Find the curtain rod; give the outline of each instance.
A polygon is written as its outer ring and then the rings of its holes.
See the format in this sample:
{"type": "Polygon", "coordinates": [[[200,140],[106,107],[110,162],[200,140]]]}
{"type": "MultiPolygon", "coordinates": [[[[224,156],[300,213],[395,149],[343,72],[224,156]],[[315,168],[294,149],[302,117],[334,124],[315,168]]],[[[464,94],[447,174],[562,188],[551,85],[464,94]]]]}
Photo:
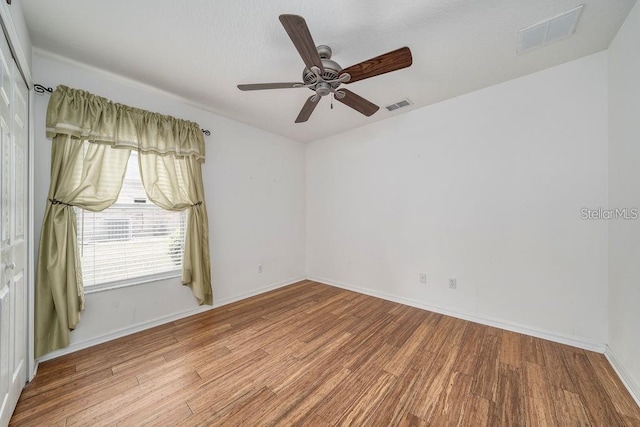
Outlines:
{"type": "MultiPolygon", "coordinates": [[[[47,87],[39,84],[34,84],[33,88],[35,92],[40,94],[51,93],[54,91],[51,87],[47,87]]],[[[204,135],[206,136],[210,136],[211,132],[210,131],[205,129],[201,129],[204,135]]]]}

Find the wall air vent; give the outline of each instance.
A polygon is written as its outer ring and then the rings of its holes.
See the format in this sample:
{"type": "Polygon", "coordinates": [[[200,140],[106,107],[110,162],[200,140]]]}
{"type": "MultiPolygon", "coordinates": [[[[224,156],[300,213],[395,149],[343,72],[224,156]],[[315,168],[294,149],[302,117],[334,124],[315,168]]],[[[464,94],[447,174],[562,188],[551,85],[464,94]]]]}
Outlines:
{"type": "Polygon", "coordinates": [[[573,33],[584,5],[579,6],[544,21],[519,30],[519,40],[517,48],[517,54],[525,53],[533,49],[570,37],[573,33]]]}
{"type": "Polygon", "coordinates": [[[405,107],[412,104],[412,103],[409,99],[405,99],[399,102],[389,105],[388,104],[385,108],[389,111],[393,111],[403,107],[405,107]]]}

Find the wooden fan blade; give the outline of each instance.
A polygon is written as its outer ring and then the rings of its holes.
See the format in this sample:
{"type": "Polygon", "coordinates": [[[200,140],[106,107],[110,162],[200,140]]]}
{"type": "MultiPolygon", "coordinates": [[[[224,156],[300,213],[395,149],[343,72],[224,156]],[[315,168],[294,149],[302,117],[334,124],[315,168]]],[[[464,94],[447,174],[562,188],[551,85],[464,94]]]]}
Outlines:
{"type": "Polygon", "coordinates": [[[335,99],[352,108],[366,116],[370,116],[374,114],[379,108],[378,106],[365,99],[358,95],[344,88],[340,88],[339,91],[345,93],[345,96],[342,98],[335,97],[335,99]]]}
{"type": "Polygon", "coordinates": [[[314,42],[304,18],[297,15],[284,14],[279,16],[280,21],[293,43],[308,69],[311,69],[312,66],[318,67],[321,72],[325,72],[314,42]]]}
{"type": "Polygon", "coordinates": [[[318,99],[313,103],[312,99],[317,96],[315,94],[309,97],[303,106],[298,116],[294,122],[297,123],[306,122],[318,104],[320,99],[318,99]]]}
{"type": "Polygon", "coordinates": [[[249,84],[243,84],[237,85],[238,89],[245,91],[273,89],[296,88],[296,85],[303,85],[299,87],[304,87],[303,83],[290,82],[282,83],[271,83],[249,84]]]}
{"type": "Polygon", "coordinates": [[[344,83],[351,83],[404,68],[409,67],[412,63],[412,54],[408,47],[401,48],[370,59],[343,69],[340,73],[347,73],[351,76],[350,80],[344,83]]]}

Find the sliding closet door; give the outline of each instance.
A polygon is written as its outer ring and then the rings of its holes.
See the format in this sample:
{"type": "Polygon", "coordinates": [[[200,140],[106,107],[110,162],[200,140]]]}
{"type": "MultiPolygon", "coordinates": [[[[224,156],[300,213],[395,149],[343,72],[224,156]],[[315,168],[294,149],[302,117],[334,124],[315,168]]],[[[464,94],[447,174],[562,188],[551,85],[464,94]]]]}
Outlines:
{"type": "Polygon", "coordinates": [[[27,182],[28,156],[27,108],[28,90],[11,56],[9,48],[4,36],[0,35],[0,173],[0,252],[1,256],[0,277],[0,426],[7,425],[26,381],[27,359],[27,294],[26,286],[27,258],[27,245],[26,241],[28,190],[27,182]]]}

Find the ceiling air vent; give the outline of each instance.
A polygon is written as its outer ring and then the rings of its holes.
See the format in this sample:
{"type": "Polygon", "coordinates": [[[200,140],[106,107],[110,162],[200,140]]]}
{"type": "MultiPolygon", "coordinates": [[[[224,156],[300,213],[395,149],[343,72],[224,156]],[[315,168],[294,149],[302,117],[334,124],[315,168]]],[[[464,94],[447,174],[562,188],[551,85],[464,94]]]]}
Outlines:
{"type": "Polygon", "coordinates": [[[409,99],[405,99],[399,102],[389,105],[388,104],[385,108],[389,111],[393,111],[403,107],[405,107],[412,104],[412,103],[409,99]]]}
{"type": "Polygon", "coordinates": [[[573,33],[579,17],[584,5],[582,5],[544,21],[519,30],[519,40],[517,50],[517,54],[525,53],[535,48],[549,44],[556,41],[570,37],[573,33]]]}

